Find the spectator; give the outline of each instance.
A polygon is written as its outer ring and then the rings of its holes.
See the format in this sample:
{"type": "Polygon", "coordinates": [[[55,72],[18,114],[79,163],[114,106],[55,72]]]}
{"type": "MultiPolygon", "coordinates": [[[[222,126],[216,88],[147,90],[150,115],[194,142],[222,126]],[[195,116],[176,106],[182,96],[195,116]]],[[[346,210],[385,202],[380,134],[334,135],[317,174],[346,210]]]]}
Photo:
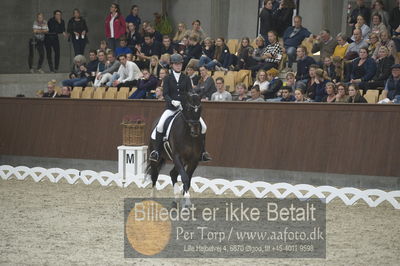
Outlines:
{"type": "Polygon", "coordinates": [[[68,24],[67,31],[69,35],[69,40],[72,42],[74,50],[75,56],[78,55],[83,55],[87,41],[87,37],[88,29],[85,19],[82,17],[79,9],[74,9],[73,12],[73,17],[69,20],[68,24]]]}
{"type": "Polygon", "coordinates": [[[227,69],[231,64],[232,60],[231,59],[231,55],[227,46],[226,46],[224,38],[221,37],[216,39],[215,50],[214,54],[212,58],[207,57],[206,55],[202,55],[199,60],[198,67],[205,65],[206,68],[210,70],[214,70],[214,68],[217,70],[222,70],[227,71],[227,69]]]}
{"type": "Polygon", "coordinates": [[[366,84],[365,88],[366,90],[371,89],[375,89],[379,87],[384,87],[385,85],[385,81],[390,77],[391,71],[391,67],[394,63],[394,59],[392,55],[389,54],[389,51],[387,47],[383,46],[382,45],[379,49],[378,53],[378,57],[376,61],[377,65],[377,70],[373,78],[366,84]]]}
{"type": "Polygon", "coordinates": [[[393,40],[396,42],[397,50],[400,51],[400,0],[397,0],[396,5],[392,10],[390,13],[390,18],[389,23],[392,30],[393,36],[393,40]]]}
{"type": "Polygon", "coordinates": [[[141,36],[144,36],[146,34],[146,30],[148,26],[149,24],[150,26],[150,22],[149,21],[145,21],[142,23],[142,27],[141,28],[137,28],[139,29],[139,34],[140,32],[141,36]]]}
{"type": "Polygon", "coordinates": [[[292,21],[294,12],[294,10],[296,6],[293,0],[281,0],[279,8],[276,10],[275,14],[276,26],[276,30],[279,37],[282,37],[286,29],[292,25],[292,21]]]}
{"type": "Polygon", "coordinates": [[[247,99],[246,102],[265,102],[265,101],[261,95],[260,89],[258,85],[256,85],[251,88],[251,98],[247,99]]]}
{"type": "Polygon", "coordinates": [[[187,50],[187,54],[184,54],[183,56],[184,60],[183,67],[186,67],[192,59],[197,60],[201,57],[202,53],[202,47],[199,43],[197,37],[198,36],[190,36],[189,39],[189,45],[187,50]]]}
{"type": "Polygon", "coordinates": [[[370,34],[368,50],[368,55],[372,57],[375,51],[377,45],[379,41],[379,38],[377,34],[373,33],[370,34]]]}
{"type": "MultiPolygon", "coordinates": [[[[367,24],[366,26],[365,20],[363,16],[359,15],[357,18],[357,22],[355,25],[355,29],[359,29],[361,30],[362,38],[364,41],[368,41],[369,37],[369,35],[371,31],[370,27],[367,24]]],[[[355,41],[354,36],[353,36],[350,38],[354,41],[355,41]]]]}
{"type": "Polygon", "coordinates": [[[57,93],[55,90],[55,87],[56,81],[54,80],[47,82],[47,92],[45,92],[42,96],[42,97],[47,98],[52,98],[56,97],[57,93]]]}
{"type": "Polygon", "coordinates": [[[61,93],[56,95],[55,97],[62,98],[70,98],[71,90],[71,88],[66,86],[63,86],[61,89],[61,93]]]}
{"type": "Polygon", "coordinates": [[[316,38],[313,34],[311,39],[310,37],[309,39],[312,43],[313,41],[312,53],[316,53],[316,52],[320,51],[320,61],[324,58],[328,56],[332,56],[335,48],[336,48],[337,44],[336,40],[330,35],[330,31],[324,28],[316,38]]]}
{"type": "Polygon", "coordinates": [[[388,31],[387,31],[380,33],[380,41],[377,43],[376,48],[372,57],[372,58],[376,59],[378,55],[378,51],[381,46],[383,46],[387,47],[390,53],[395,59],[395,60],[399,59],[397,57],[397,51],[396,46],[394,41],[390,39],[390,36],[388,31]]]}
{"type": "Polygon", "coordinates": [[[347,103],[349,98],[348,93],[347,86],[343,83],[338,83],[337,86],[337,92],[336,96],[335,103],[347,103]]]}
{"type": "Polygon", "coordinates": [[[292,92],[295,91],[296,88],[299,88],[304,89],[305,88],[305,84],[301,82],[296,82],[295,73],[291,72],[287,72],[286,75],[286,82],[282,85],[287,86],[292,88],[292,92]]]}
{"type": "Polygon", "coordinates": [[[119,47],[119,42],[118,40],[125,35],[126,29],[126,25],[125,20],[121,13],[119,5],[115,3],[112,3],[110,7],[110,12],[107,16],[105,20],[105,33],[108,43],[108,47],[113,50],[111,51],[116,51],[116,48],[119,47]]]}
{"type": "Polygon", "coordinates": [[[380,14],[376,13],[375,12],[372,16],[371,32],[376,34],[379,35],[380,35],[381,32],[386,31],[387,31],[387,27],[385,25],[382,21],[382,18],[380,14]]]}
{"type": "Polygon", "coordinates": [[[366,99],[362,96],[361,96],[358,85],[353,83],[351,83],[348,88],[349,94],[348,103],[367,103],[366,99]]]}
{"type": "Polygon", "coordinates": [[[247,95],[247,89],[245,85],[246,84],[240,83],[239,82],[236,86],[236,94],[233,98],[233,101],[247,101],[249,99],[247,95]]]}
{"type": "Polygon", "coordinates": [[[259,86],[260,90],[260,91],[263,95],[267,90],[269,85],[269,81],[267,79],[267,72],[264,70],[262,69],[258,71],[256,76],[256,80],[253,85],[253,87],[257,85],[259,86]]]}
{"type": "Polygon", "coordinates": [[[154,55],[158,57],[162,56],[161,55],[161,44],[153,39],[155,37],[148,33],[147,32],[144,36],[144,42],[141,47],[139,46],[135,47],[137,48],[137,56],[141,59],[147,61],[147,65],[149,63],[150,57],[154,55]]]}
{"type": "Polygon", "coordinates": [[[358,57],[359,51],[362,48],[368,48],[368,43],[363,40],[362,38],[362,34],[360,29],[354,29],[353,33],[354,41],[355,42],[350,43],[346,53],[346,57],[344,57],[348,60],[351,60],[357,57],[358,57]]]}
{"type": "Polygon", "coordinates": [[[117,61],[114,54],[112,51],[107,54],[107,60],[105,64],[105,69],[101,72],[96,75],[96,78],[94,84],[95,87],[104,86],[106,83],[108,87],[112,85],[112,84],[107,82],[110,82],[114,74],[117,74],[117,72],[120,66],[120,64],[118,60],[117,61]]]}
{"type": "Polygon", "coordinates": [[[316,89],[317,85],[316,80],[316,72],[318,68],[319,70],[319,66],[315,64],[316,65],[311,65],[309,68],[309,74],[310,78],[308,80],[306,84],[306,97],[310,99],[310,101],[315,101],[316,93],[316,89]]]}
{"type": "Polygon", "coordinates": [[[222,77],[218,77],[215,82],[217,90],[216,92],[212,94],[211,99],[211,101],[232,101],[232,95],[228,92],[225,89],[224,83],[224,79],[222,77]]]}
{"type": "Polygon", "coordinates": [[[288,86],[283,86],[281,90],[282,94],[281,102],[295,102],[296,98],[292,95],[292,88],[288,86]]]}
{"type": "Polygon", "coordinates": [[[196,34],[200,44],[206,37],[206,35],[203,29],[202,29],[200,20],[196,20],[192,22],[192,29],[190,33],[190,37],[191,36],[196,34]]]}
{"type": "Polygon", "coordinates": [[[306,83],[309,78],[310,78],[309,73],[309,69],[311,65],[316,64],[315,60],[311,57],[307,55],[307,48],[302,45],[298,47],[296,52],[297,56],[297,67],[296,80],[301,82],[306,83]]]}
{"type": "Polygon", "coordinates": [[[126,24],[132,23],[134,24],[136,29],[138,30],[141,23],[141,20],[139,16],[139,7],[137,5],[133,5],[131,8],[130,14],[126,17],[125,22],[126,20],[126,24]]]}
{"type": "Polygon", "coordinates": [[[128,30],[127,28],[126,36],[128,43],[128,47],[134,52],[132,53],[136,53],[136,48],[134,48],[138,45],[141,45],[143,41],[142,38],[142,37],[139,32],[138,29],[133,22],[129,22],[127,26],[128,30]]]}
{"type": "Polygon", "coordinates": [[[347,41],[347,37],[343,33],[339,33],[336,38],[338,44],[337,45],[335,48],[333,55],[333,57],[337,56],[341,58],[344,58],[346,54],[347,50],[349,46],[349,44],[347,41]]]}
{"type": "Polygon", "coordinates": [[[325,98],[324,96],[321,102],[323,102],[332,103],[336,101],[336,88],[334,83],[330,82],[328,82],[325,86],[325,90],[326,94],[325,98]]]}
{"type": "Polygon", "coordinates": [[[200,74],[200,78],[198,83],[196,87],[194,87],[194,91],[201,97],[202,101],[212,100],[211,99],[212,95],[216,92],[216,89],[214,80],[210,75],[209,77],[208,72],[204,65],[203,66],[199,68],[200,74]]]}
{"type": "Polygon", "coordinates": [[[389,78],[387,79],[384,90],[382,91],[382,95],[384,99],[388,98],[386,99],[392,100],[396,98],[396,96],[400,95],[400,64],[396,64],[391,67],[391,74],[389,78]]]}
{"type": "Polygon", "coordinates": [[[343,64],[343,59],[337,56],[335,56],[332,58],[332,62],[335,68],[335,75],[333,79],[332,77],[332,81],[335,83],[342,81],[344,76],[344,72],[343,68],[344,68],[343,64]]]}
{"type": "Polygon", "coordinates": [[[156,77],[151,74],[148,69],[143,69],[142,72],[142,78],[138,80],[137,85],[137,90],[128,98],[131,99],[144,99],[146,98],[146,94],[152,92],[150,91],[156,90],[158,81],[156,77]]]}
{"type": "Polygon", "coordinates": [[[97,53],[100,53],[98,52],[102,51],[106,54],[107,54],[112,51],[109,47],[108,49],[107,42],[108,41],[102,40],[100,42],[100,47],[101,48],[97,49],[97,53]]]}
{"type": "Polygon", "coordinates": [[[373,22],[373,18],[374,14],[376,14],[380,15],[382,23],[384,24],[386,28],[389,26],[389,13],[384,9],[384,5],[382,0],[375,0],[371,11],[372,15],[371,19],[373,22]]]}
{"type": "Polygon", "coordinates": [[[164,100],[163,91],[163,87],[157,87],[156,89],[155,96],[157,100],[162,101],[164,100]]]}
{"type": "Polygon", "coordinates": [[[104,51],[99,51],[98,53],[97,51],[98,64],[96,70],[95,77],[93,81],[93,86],[95,86],[95,87],[99,86],[99,84],[96,86],[95,84],[100,81],[99,77],[103,71],[104,71],[106,67],[107,59],[104,51]]]}
{"type": "Polygon", "coordinates": [[[123,54],[118,56],[118,59],[121,65],[120,66],[118,72],[118,76],[119,76],[117,80],[113,81],[113,86],[119,87],[117,88],[126,87],[132,88],[132,87],[137,85],[139,79],[143,76],[140,70],[137,65],[133,62],[127,61],[127,56],[123,54]]]}
{"type": "Polygon", "coordinates": [[[86,68],[85,73],[86,71],[86,76],[88,77],[88,81],[93,82],[94,82],[96,77],[96,73],[99,63],[99,61],[97,57],[97,53],[96,50],[91,50],[89,53],[89,62],[85,68],[86,68]]]}
{"type": "Polygon", "coordinates": [[[28,62],[31,74],[32,73],[34,73],[33,64],[33,60],[35,47],[38,52],[39,56],[38,62],[37,69],[39,73],[43,74],[45,72],[42,70],[42,66],[44,59],[44,43],[45,35],[48,31],[48,27],[47,23],[44,19],[44,17],[42,13],[38,13],[36,16],[36,20],[34,21],[32,29],[33,31],[33,38],[30,39],[29,44],[29,53],[28,62]]]}
{"type": "Polygon", "coordinates": [[[264,60],[265,58],[265,64],[261,67],[265,70],[268,70],[272,68],[274,68],[278,69],[280,61],[281,61],[283,52],[279,42],[278,37],[275,32],[270,31],[269,33],[268,31],[268,39],[270,44],[266,46],[263,56],[264,60]]]}
{"type": "Polygon", "coordinates": [[[327,74],[330,80],[337,80],[335,66],[332,61],[331,57],[325,57],[324,60],[322,68],[327,74]]]}
{"type": "Polygon", "coordinates": [[[128,46],[127,47],[128,43],[125,37],[126,36],[122,36],[119,40],[119,47],[117,47],[115,51],[116,51],[116,55],[117,57],[122,54],[131,54],[133,53],[132,48],[131,50],[128,46]]]}
{"type": "Polygon", "coordinates": [[[184,37],[181,42],[180,42],[178,46],[176,46],[177,53],[181,55],[182,56],[186,55],[188,52],[189,41],[188,40],[189,37],[184,37]]]}
{"type": "Polygon", "coordinates": [[[268,88],[263,94],[265,99],[272,99],[277,97],[277,93],[281,88],[283,86],[283,82],[279,79],[278,74],[279,76],[279,71],[273,67],[266,72],[267,74],[267,78],[269,82],[269,84],[268,88]]]}
{"type": "Polygon", "coordinates": [[[187,38],[190,34],[190,31],[186,29],[186,25],[184,23],[180,22],[178,25],[178,29],[174,36],[173,40],[172,40],[174,44],[179,44],[186,35],[187,38]]]}
{"type": "Polygon", "coordinates": [[[169,73],[168,69],[161,68],[163,69],[160,69],[158,77],[158,82],[157,87],[163,87],[163,81],[164,79],[169,73]]]}
{"type": "Polygon", "coordinates": [[[58,34],[63,34],[66,38],[67,34],[66,33],[64,20],[62,18],[62,12],[59,10],[55,10],[53,13],[53,17],[48,20],[48,33],[46,33],[44,41],[49,68],[51,72],[58,72],[59,65],[60,59],[60,46],[58,34]],[[52,50],[54,50],[54,66],[53,63],[52,54],[52,50]]]}
{"type": "Polygon", "coordinates": [[[151,74],[155,76],[157,76],[159,75],[159,71],[161,68],[159,66],[159,61],[158,57],[154,55],[155,56],[151,56],[149,66],[148,68],[150,73],[151,74]]]}
{"type": "Polygon", "coordinates": [[[283,36],[284,44],[285,49],[288,56],[288,68],[292,68],[292,65],[295,60],[296,62],[296,53],[297,47],[299,47],[305,38],[309,37],[311,34],[306,28],[302,27],[302,17],[300,16],[295,16],[294,19],[294,26],[291,26],[286,29],[283,36]]]}
{"type": "Polygon", "coordinates": [[[235,70],[245,69],[247,66],[246,67],[246,62],[248,62],[248,57],[251,56],[253,49],[254,48],[250,46],[250,39],[247,37],[243,37],[241,40],[240,45],[236,54],[236,66],[235,70]]]}
{"type": "Polygon", "coordinates": [[[166,54],[166,53],[171,55],[175,52],[174,51],[170,37],[168,35],[164,35],[162,41],[161,54],[166,54]]]}
{"type": "Polygon", "coordinates": [[[266,47],[265,46],[265,41],[263,37],[262,36],[258,36],[256,39],[256,46],[257,46],[254,50],[252,56],[248,58],[248,61],[244,63],[247,67],[247,69],[253,70],[253,73],[257,72],[260,68],[261,69],[264,63],[264,60],[263,55],[265,51],[266,47]]]}
{"type": "Polygon", "coordinates": [[[88,80],[89,82],[88,75],[86,65],[86,59],[83,55],[79,54],[74,57],[72,70],[69,76],[70,79],[62,81],[62,85],[64,86],[73,87],[80,86],[78,87],[83,87],[87,86],[88,80]]]}
{"type": "Polygon", "coordinates": [[[302,89],[298,88],[295,91],[295,102],[309,102],[309,100],[305,97],[304,92],[302,89]]]}
{"type": "Polygon", "coordinates": [[[154,37],[154,41],[159,42],[157,43],[162,43],[163,41],[163,36],[160,32],[156,31],[154,26],[151,24],[149,24],[146,29],[146,32],[152,36],[154,37]]]}
{"type": "Polygon", "coordinates": [[[193,88],[198,85],[199,79],[200,81],[200,76],[196,74],[196,73],[193,67],[189,66],[191,67],[186,68],[187,75],[190,79],[192,87],[193,88]]]}
{"type": "Polygon", "coordinates": [[[359,57],[352,61],[352,71],[350,77],[350,82],[353,83],[357,84],[361,89],[366,89],[366,83],[371,80],[374,76],[376,72],[376,64],[374,60],[368,56],[368,50],[365,48],[361,48],[359,53],[359,57]]]}
{"type": "Polygon", "coordinates": [[[272,0],[264,0],[264,6],[261,11],[259,15],[260,21],[260,34],[266,41],[268,38],[268,32],[273,30],[275,29],[274,24],[275,17],[273,15],[273,7],[272,0]]]}
{"type": "Polygon", "coordinates": [[[350,27],[354,27],[357,22],[357,17],[361,15],[361,16],[365,18],[367,25],[369,25],[370,21],[369,21],[371,16],[371,12],[370,8],[365,7],[364,2],[364,0],[357,0],[356,3],[357,3],[357,7],[352,11],[348,21],[350,27]]]}
{"type": "Polygon", "coordinates": [[[329,82],[329,78],[326,73],[326,72],[321,69],[317,69],[315,72],[315,79],[314,79],[316,84],[315,87],[315,99],[314,97],[315,102],[321,102],[324,97],[327,96],[325,88],[326,84],[329,82]]]}

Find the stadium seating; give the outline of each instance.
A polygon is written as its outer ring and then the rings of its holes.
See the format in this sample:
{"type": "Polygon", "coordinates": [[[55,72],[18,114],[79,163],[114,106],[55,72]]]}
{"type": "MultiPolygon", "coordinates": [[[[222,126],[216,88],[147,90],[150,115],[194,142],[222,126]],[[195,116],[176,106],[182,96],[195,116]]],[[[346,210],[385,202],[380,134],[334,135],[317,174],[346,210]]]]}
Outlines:
{"type": "Polygon", "coordinates": [[[82,99],[91,99],[93,97],[94,89],[93,87],[85,87],[81,96],[82,99]]]}
{"type": "Polygon", "coordinates": [[[128,90],[121,90],[117,92],[116,99],[124,100],[129,98],[128,97],[129,89],[130,88],[127,88],[128,90]]]}
{"type": "Polygon", "coordinates": [[[237,39],[231,39],[229,40],[228,40],[226,44],[228,48],[230,53],[232,54],[236,54],[237,51],[239,47],[239,40],[237,39]]]}
{"type": "Polygon", "coordinates": [[[81,98],[82,90],[84,88],[80,87],[74,87],[71,93],[71,98],[77,99],[81,98]]]}
{"type": "Polygon", "coordinates": [[[94,99],[103,99],[105,94],[105,88],[103,87],[99,87],[97,88],[96,89],[94,93],[93,96],[94,99]]]}
{"type": "Polygon", "coordinates": [[[377,103],[379,96],[379,90],[368,90],[364,96],[364,98],[368,101],[366,102],[371,103],[373,104],[377,103]]]}

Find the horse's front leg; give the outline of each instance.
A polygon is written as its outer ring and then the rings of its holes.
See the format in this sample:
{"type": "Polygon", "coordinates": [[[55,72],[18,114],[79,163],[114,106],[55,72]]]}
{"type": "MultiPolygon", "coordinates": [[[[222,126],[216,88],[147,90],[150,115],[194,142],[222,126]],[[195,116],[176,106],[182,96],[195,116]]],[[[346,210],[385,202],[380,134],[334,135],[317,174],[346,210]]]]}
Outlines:
{"type": "MultiPolygon", "coordinates": [[[[170,172],[171,182],[172,180],[172,185],[174,190],[174,194],[175,200],[176,200],[179,199],[180,195],[180,190],[179,186],[177,182],[177,178],[179,174],[175,166],[170,172]]],[[[175,206],[176,205],[176,201],[175,202],[175,206]]]]}
{"type": "Polygon", "coordinates": [[[196,168],[197,168],[198,162],[199,161],[194,161],[196,162],[190,162],[187,166],[186,171],[188,179],[188,188],[186,192],[185,190],[183,194],[185,201],[184,205],[187,206],[191,206],[192,204],[190,200],[190,195],[189,191],[191,182],[191,179],[196,168]]]}

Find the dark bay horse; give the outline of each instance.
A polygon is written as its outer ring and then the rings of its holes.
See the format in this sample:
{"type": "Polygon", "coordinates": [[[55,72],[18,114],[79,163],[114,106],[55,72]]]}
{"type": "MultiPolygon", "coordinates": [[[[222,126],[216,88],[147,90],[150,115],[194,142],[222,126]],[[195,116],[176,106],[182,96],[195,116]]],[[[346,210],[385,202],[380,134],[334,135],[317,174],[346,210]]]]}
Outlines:
{"type": "MultiPolygon", "coordinates": [[[[170,171],[170,175],[174,189],[175,197],[180,193],[177,183],[177,178],[180,174],[183,185],[183,196],[187,199],[186,203],[190,204],[190,196],[189,192],[191,179],[193,174],[199,163],[203,144],[200,137],[201,131],[200,119],[201,113],[201,102],[200,97],[196,94],[188,94],[182,102],[182,109],[176,116],[173,122],[168,139],[170,150],[171,159],[174,165],[173,169],[170,171]]],[[[158,162],[148,160],[147,174],[151,176],[153,190],[155,187],[159,173],[166,161],[170,158],[167,153],[165,144],[158,162]]],[[[153,150],[156,141],[150,138],[149,151],[153,150]]]]}

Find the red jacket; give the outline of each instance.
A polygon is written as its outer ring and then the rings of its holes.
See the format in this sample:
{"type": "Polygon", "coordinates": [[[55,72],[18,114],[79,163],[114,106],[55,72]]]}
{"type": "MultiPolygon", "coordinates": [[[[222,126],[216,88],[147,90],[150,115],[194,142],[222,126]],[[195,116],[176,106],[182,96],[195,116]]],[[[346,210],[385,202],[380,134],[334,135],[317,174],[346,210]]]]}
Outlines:
{"type": "MultiPolygon", "coordinates": [[[[126,23],[124,17],[121,15],[119,15],[119,16],[115,18],[113,23],[114,29],[114,37],[115,39],[119,39],[121,36],[125,34],[126,30],[126,23]]],[[[105,22],[105,28],[106,38],[111,38],[110,22],[111,20],[111,13],[106,17],[105,22]]]]}

